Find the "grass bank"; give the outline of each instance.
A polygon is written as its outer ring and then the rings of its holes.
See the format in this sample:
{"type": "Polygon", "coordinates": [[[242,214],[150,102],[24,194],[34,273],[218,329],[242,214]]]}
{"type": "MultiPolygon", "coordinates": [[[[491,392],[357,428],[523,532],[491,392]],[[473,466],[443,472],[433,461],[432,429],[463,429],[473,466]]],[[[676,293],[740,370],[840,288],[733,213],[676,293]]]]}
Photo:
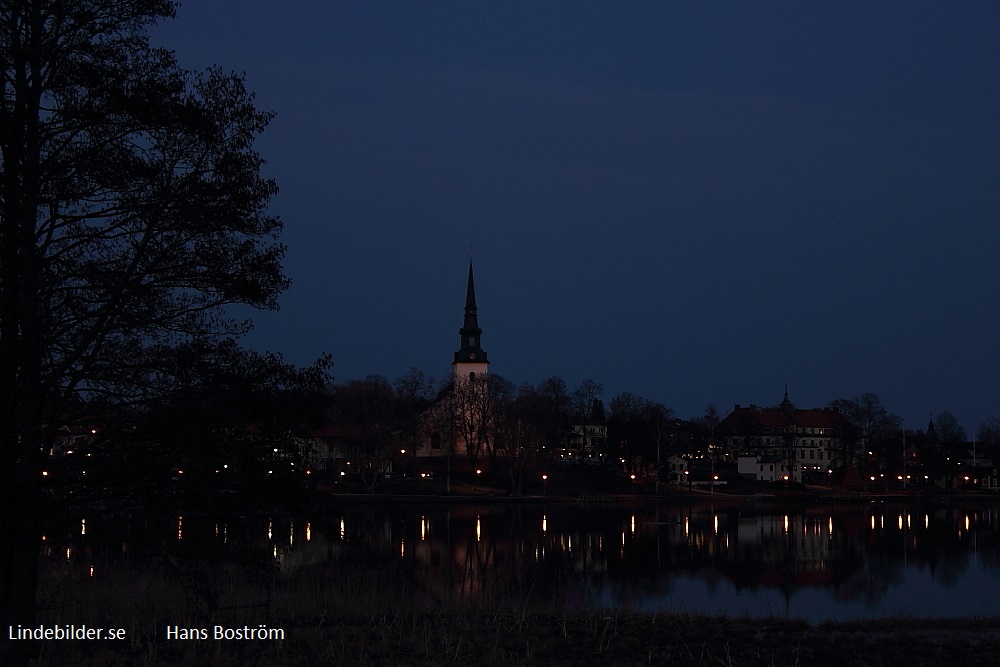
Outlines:
{"type": "Polygon", "coordinates": [[[286,639],[281,642],[172,642],[142,637],[113,646],[92,641],[46,645],[40,665],[374,665],[456,665],[503,666],[537,665],[598,666],[621,665],[774,666],[784,665],[889,666],[994,665],[1000,646],[995,620],[933,621],[896,619],[867,623],[830,624],[816,627],[796,622],[679,615],[653,615],[622,612],[468,612],[440,610],[326,617],[285,627],[286,639]]]}

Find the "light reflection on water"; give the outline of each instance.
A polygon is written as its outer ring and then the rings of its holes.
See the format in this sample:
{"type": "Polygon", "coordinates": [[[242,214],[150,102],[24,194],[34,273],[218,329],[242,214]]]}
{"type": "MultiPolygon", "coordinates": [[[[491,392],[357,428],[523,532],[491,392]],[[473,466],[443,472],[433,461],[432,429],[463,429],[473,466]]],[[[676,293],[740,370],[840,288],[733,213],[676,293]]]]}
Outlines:
{"type": "MultiPolygon", "coordinates": [[[[449,601],[478,602],[530,594],[534,600],[570,609],[621,607],[634,609],[800,618],[815,622],[893,616],[1000,616],[1000,526],[994,505],[928,508],[899,505],[839,505],[796,507],[686,505],[584,506],[567,502],[541,505],[409,505],[346,509],[336,515],[300,517],[200,517],[188,512],[163,522],[162,539],[183,545],[189,555],[260,549],[279,566],[282,579],[333,567],[346,560],[379,568],[393,562],[418,584],[416,595],[427,604],[449,601]]],[[[142,553],[153,554],[151,548],[133,550],[132,542],[156,542],[156,535],[145,535],[134,517],[84,518],[62,540],[47,534],[42,546],[43,572],[74,570],[97,580],[114,577],[115,569],[143,567],[142,553]]],[[[143,528],[156,534],[156,525],[142,524],[143,528]]]]}

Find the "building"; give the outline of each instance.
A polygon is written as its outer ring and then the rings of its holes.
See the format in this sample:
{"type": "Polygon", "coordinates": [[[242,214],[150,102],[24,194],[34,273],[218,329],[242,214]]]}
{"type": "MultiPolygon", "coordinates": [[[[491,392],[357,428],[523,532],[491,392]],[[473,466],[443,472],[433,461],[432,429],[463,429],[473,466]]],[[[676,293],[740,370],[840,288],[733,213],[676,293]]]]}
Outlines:
{"type": "Polygon", "coordinates": [[[737,456],[738,472],[741,476],[761,481],[786,481],[791,480],[797,482],[802,482],[802,466],[797,466],[789,473],[786,463],[785,457],[779,454],[750,454],[737,456]]]}
{"type": "Polygon", "coordinates": [[[607,424],[586,423],[572,423],[566,436],[565,447],[556,452],[559,461],[570,464],[583,465],[601,465],[603,457],[607,447],[607,424]]]}
{"type": "Polygon", "coordinates": [[[481,428],[489,410],[487,383],[489,364],[488,356],[482,345],[482,330],[479,325],[475,290],[473,266],[470,261],[468,275],[463,326],[459,329],[460,346],[452,362],[452,381],[439,395],[435,402],[422,417],[422,435],[415,453],[419,457],[466,456],[473,462],[489,450],[488,429],[481,428]]]}
{"type": "Polygon", "coordinates": [[[666,475],[666,482],[672,484],[690,484],[689,460],[681,456],[673,455],[668,457],[665,465],[666,475]]]}
{"type": "Polygon", "coordinates": [[[751,404],[745,407],[738,404],[716,429],[717,439],[712,454],[719,459],[737,462],[739,474],[750,478],[766,481],[789,480],[797,482],[826,480],[835,467],[839,467],[849,444],[850,426],[845,417],[833,408],[803,409],[796,408],[789,399],[786,387],[783,401],[778,406],[766,408],[751,404]]]}

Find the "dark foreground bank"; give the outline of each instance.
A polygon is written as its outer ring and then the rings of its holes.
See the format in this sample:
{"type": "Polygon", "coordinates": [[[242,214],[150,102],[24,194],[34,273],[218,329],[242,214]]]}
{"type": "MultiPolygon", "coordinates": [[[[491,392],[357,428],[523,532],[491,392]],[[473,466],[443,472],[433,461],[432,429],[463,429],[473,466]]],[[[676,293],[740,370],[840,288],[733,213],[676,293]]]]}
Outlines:
{"type": "Polygon", "coordinates": [[[680,615],[654,615],[625,612],[479,612],[422,612],[316,619],[310,623],[284,628],[284,641],[166,641],[164,637],[134,636],[123,642],[51,642],[44,644],[39,665],[263,665],[476,665],[480,667],[524,665],[706,665],[746,666],[815,665],[848,666],[995,665],[1000,655],[1000,621],[993,619],[943,620],[896,619],[811,626],[803,622],[680,615]]]}

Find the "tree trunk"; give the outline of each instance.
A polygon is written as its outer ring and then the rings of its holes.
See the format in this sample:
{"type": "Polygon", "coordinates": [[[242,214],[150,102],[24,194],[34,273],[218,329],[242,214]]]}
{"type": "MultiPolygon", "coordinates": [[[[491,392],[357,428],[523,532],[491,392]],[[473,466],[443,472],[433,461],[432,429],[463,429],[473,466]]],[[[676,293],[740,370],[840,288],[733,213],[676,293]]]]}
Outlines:
{"type": "Polygon", "coordinates": [[[2,498],[3,507],[13,509],[0,512],[0,529],[4,537],[0,549],[0,585],[2,592],[2,609],[0,613],[0,628],[4,629],[3,642],[0,646],[0,665],[21,665],[37,657],[40,645],[32,640],[10,640],[7,628],[21,626],[29,627],[35,624],[37,575],[40,537],[40,497],[38,485],[24,479],[33,462],[26,462],[17,466],[18,470],[14,475],[5,474],[3,487],[2,498]]]}
{"type": "MultiPolygon", "coordinates": [[[[3,477],[0,501],[0,554],[0,628],[35,623],[37,573],[41,510],[41,452],[44,390],[41,380],[42,350],[39,311],[40,264],[35,238],[40,182],[39,108],[41,99],[39,63],[28,58],[29,50],[22,44],[13,49],[12,70],[15,74],[14,95],[5,109],[4,129],[8,136],[4,143],[3,206],[0,239],[4,247],[0,272],[0,306],[3,314],[0,332],[0,406],[2,423],[0,465],[3,477]]],[[[38,653],[37,642],[13,641],[5,631],[0,649],[0,662],[6,665],[24,664],[38,653]]],[[[33,14],[32,35],[38,28],[38,16],[33,14]]]]}

